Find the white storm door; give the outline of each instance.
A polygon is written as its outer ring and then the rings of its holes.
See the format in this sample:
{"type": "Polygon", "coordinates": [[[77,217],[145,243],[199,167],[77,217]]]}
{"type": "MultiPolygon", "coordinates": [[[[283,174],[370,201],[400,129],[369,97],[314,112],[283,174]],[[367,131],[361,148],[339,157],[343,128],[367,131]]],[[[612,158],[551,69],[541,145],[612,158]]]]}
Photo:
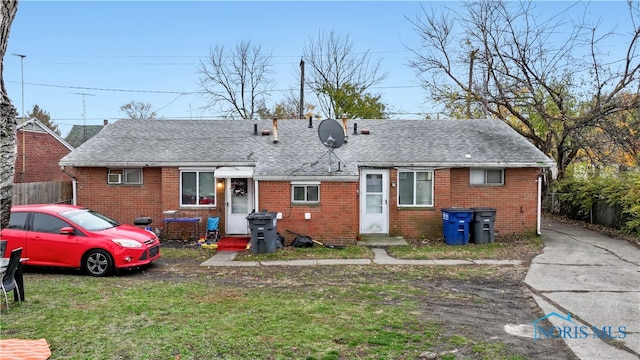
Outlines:
{"type": "Polygon", "coordinates": [[[361,171],[360,184],[360,233],[365,234],[388,234],[388,226],[389,222],[388,215],[388,170],[384,169],[364,169],[361,171]]]}
{"type": "Polygon", "coordinates": [[[247,217],[253,208],[253,187],[251,179],[247,178],[226,178],[226,200],[225,233],[231,235],[246,235],[250,233],[247,217]]]}

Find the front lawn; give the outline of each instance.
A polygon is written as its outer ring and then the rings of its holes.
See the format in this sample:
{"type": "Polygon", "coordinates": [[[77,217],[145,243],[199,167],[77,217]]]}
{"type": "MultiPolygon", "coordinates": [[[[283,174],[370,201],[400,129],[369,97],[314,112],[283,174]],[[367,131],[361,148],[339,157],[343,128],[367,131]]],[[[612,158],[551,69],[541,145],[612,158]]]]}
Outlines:
{"type": "MultiPolygon", "coordinates": [[[[199,264],[215,251],[193,248],[163,248],[162,258],[148,268],[135,271],[124,271],[105,278],[96,278],[72,271],[27,268],[25,274],[26,302],[1,309],[0,339],[46,339],[52,351],[52,359],[125,359],[130,360],[247,359],[415,359],[426,353],[445,359],[516,359],[537,358],[570,359],[563,341],[534,342],[529,338],[515,337],[504,333],[504,319],[523,324],[539,317],[529,297],[523,295],[521,283],[527,268],[516,266],[500,267],[480,265],[468,266],[385,266],[381,265],[302,267],[275,266],[243,267],[204,267],[199,264]]],[[[365,255],[365,247],[345,251],[322,248],[308,249],[314,253],[365,255]]],[[[275,254],[287,254],[291,250],[283,250],[275,254]]]]}

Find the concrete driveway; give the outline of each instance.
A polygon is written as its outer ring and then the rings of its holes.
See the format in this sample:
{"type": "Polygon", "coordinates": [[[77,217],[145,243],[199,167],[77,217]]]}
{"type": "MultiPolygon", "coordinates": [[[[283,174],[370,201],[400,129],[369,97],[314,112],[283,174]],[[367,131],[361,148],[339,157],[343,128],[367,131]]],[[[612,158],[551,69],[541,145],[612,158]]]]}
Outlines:
{"type": "Polygon", "coordinates": [[[532,319],[535,339],[562,338],[579,359],[640,359],[640,249],[637,245],[577,226],[543,218],[541,231],[545,246],[543,253],[534,258],[525,280],[535,300],[545,315],[538,319],[532,319]]]}

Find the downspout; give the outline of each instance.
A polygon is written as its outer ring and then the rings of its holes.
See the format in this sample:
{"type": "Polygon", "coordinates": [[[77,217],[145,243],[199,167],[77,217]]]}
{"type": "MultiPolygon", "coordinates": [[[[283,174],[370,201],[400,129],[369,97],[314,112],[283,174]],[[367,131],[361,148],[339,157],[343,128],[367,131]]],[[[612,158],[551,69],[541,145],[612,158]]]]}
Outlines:
{"type": "Polygon", "coordinates": [[[66,170],[64,166],[61,167],[62,172],[71,177],[72,181],[72,205],[77,205],[77,178],[66,170]]]}
{"type": "Polygon", "coordinates": [[[260,183],[256,180],[254,180],[254,210],[258,211],[260,211],[256,209],[260,209],[258,201],[259,199],[259,189],[258,184],[260,183]]]}
{"type": "Polygon", "coordinates": [[[541,235],[541,204],[542,198],[541,200],[542,192],[542,177],[543,176],[539,175],[537,181],[537,235],[541,235]]]}

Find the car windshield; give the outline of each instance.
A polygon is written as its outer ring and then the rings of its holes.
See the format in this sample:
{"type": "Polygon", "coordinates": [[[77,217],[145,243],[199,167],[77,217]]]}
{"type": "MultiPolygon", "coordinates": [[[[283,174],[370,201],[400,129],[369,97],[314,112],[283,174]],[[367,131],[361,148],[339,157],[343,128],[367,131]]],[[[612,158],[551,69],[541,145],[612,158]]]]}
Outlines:
{"type": "Polygon", "coordinates": [[[87,209],[79,209],[77,210],[72,210],[61,213],[60,215],[83,228],[90,231],[99,231],[115,227],[120,224],[104,215],[87,209]]]}

